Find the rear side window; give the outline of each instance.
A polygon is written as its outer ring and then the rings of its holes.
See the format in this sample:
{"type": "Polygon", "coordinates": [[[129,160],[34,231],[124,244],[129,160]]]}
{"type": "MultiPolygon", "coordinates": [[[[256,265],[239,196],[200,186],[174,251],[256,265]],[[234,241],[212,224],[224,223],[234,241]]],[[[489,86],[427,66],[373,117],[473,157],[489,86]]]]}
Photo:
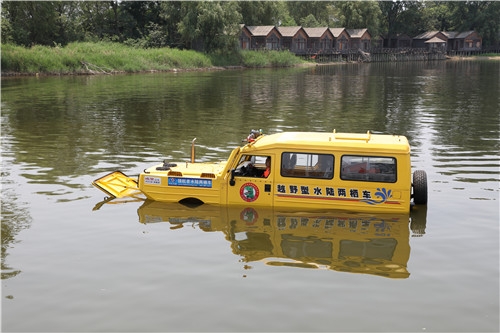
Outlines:
{"type": "Polygon", "coordinates": [[[385,182],[392,183],[397,181],[397,170],[396,159],[391,157],[367,156],[343,155],[341,161],[342,166],[340,176],[342,180],[356,180],[378,182],[385,182]]]}
{"type": "Polygon", "coordinates": [[[310,178],[323,179],[332,179],[333,177],[334,156],[330,154],[301,153],[295,152],[284,152],[281,157],[281,175],[285,177],[310,178]]]}

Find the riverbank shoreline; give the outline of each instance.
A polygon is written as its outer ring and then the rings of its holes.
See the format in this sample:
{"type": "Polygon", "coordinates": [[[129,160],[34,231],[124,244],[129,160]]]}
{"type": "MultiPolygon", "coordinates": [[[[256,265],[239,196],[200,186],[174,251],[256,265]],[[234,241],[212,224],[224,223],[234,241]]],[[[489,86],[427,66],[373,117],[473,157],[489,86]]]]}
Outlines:
{"type": "Polygon", "coordinates": [[[124,71],[117,71],[115,70],[107,72],[88,71],[63,73],[57,72],[1,72],[1,78],[32,77],[78,76],[109,75],[125,75],[142,74],[171,73],[202,72],[230,70],[242,70],[268,68],[282,68],[305,67],[309,67],[331,65],[341,65],[344,63],[333,62],[335,63],[309,63],[304,63],[291,66],[263,66],[259,67],[237,66],[217,66],[193,68],[176,68],[165,70],[158,70],[154,69],[130,72],[124,71]]]}
{"type": "Polygon", "coordinates": [[[214,67],[209,67],[191,68],[187,69],[179,68],[180,69],[175,68],[167,70],[155,70],[155,69],[131,72],[114,70],[107,72],[88,71],[76,72],[58,73],[60,72],[38,72],[34,73],[30,72],[2,72],[1,75],[3,77],[27,77],[56,76],[81,76],[104,75],[116,75],[133,74],[158,73],[197,72],[204,72],[225,70],[232,69],[246,69],[245,67],[239,66],[226,66],[228,67],[212,66],[214,67]]]}
{"type": "Polygon", "coordinates": [[[500,61],[500,55],[496,56],[452,56],[448,57],[448,60],[452,60],[456,61],[463,60],[489,60],[500,61]]]}
{"type": "MultiPolygon", "coordinates": [[[[217,66],[212,66],[189,68],[150,69],[146,70],[129,71],[123,70],[111,70],[107,71],[103,70],[93,70],[88,68],[69,72],[57,71],[44,71],[28,72],[6,71],[1,71],[0,78],[32,77],[77,76],[108,75],[142,74],[169,73],[200,72],[204,72],[228,70],[240,70],[264,68],[282,68],[305,67],[325,66],[351,64],[354,62],[329,62],[321,63],[302,61],[302,62],[290,65],[276,66],[278,65],[249,66],[239,65],[217,66]]],[[[500,55],[498,56],[452,56],[446,57],[445,61],[483,60],[494,61],[500,61],[500,55]]],[[[363,62],[367,63],[371,62],[363,62]]]]}
{"type": "Polygon", "coordinates": [[[11,44],[1,44],[1,61],[2,77],[29,76],[101,75],[130,74],[138,73],[204,71],[231,69],[271,67],[291,67],[308,61],[297,57],[293,52],[272,50],[263,52],[259,51],[243,50],[231,53],[203,53],[192,50],[184,50],[173,48],[161,48],[147,49],[131,47],[123,44],[111,42],[75,42],[62,47],[51,47],[38,45],[27,47],[11,44]]]}

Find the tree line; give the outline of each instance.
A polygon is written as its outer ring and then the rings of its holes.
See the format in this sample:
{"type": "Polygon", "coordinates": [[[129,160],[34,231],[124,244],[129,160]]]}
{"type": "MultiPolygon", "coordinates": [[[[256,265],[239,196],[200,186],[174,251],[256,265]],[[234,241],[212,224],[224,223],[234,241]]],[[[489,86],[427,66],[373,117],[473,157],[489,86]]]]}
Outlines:
{"type": "Polygon", "coordinates": [[[202,49],[207,52],[229,53],[237,49],[239,35],[241,31],[240,24],[315,27],[368,28],[372,36],[380,35],[387,37],[403,34],[413,37],[423,32],[432,30],[447,31],[464,31],[475,30],[483,37],[483,47],[498,46],[500,38],[500,2],[490,1],[282,1],[113,1],[1,1],[1,33],[2,43],[11,43],[28,47],[35,45],[62,46],[72,42],[89,41],[111,41],[144,48],[170,47],[184,49],[202,49]]]}

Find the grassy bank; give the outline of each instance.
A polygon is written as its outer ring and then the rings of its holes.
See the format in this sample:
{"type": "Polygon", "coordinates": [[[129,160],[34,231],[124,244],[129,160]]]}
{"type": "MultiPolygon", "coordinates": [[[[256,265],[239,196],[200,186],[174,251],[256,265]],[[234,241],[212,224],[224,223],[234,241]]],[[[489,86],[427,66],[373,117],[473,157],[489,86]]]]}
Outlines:
{"type": "Polygon", "coordinates": [[[72,43],[64,47],[57,47],[35,46],[31,48],[27,48],[10,44],[3,44],[1,51],[1,66],[3,74],[11,73],[28,74],[78,74],[134,72],[155,71],[188,70],[202,69],[223,66],[263,67],[278,67],[293,66],[303,61],[288,52],[266,51],[267,52],[245,51],[230,56],[213,54],[209,55],[194,51],[168,48],[154,49],[143,49],[135,48],[116,43],[98,42],[100,43],[72,43]]]}

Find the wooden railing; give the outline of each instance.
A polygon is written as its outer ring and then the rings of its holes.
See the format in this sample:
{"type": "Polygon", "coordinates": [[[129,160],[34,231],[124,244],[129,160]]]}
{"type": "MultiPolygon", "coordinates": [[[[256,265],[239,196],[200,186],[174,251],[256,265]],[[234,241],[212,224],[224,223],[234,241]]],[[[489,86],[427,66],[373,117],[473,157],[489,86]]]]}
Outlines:
{"type": "MultiPolygon", "coordinates": [[[[500,48],[491,48],[480,50],[456,50],[448,51],[440,49],[414,48],[372,48],[368,50],[350,49],[346,50],[309,48],[305,49],[294,49],[280,48],[276,51],[282,51],[287,50],[305,59],[315,61],[319,63],[324,62],[389,62],[394,61],[398,62],[411,61],[445,60],[449,56],[468,56],[479,55],[487,53],[498,53],[500,56],[500,48]]],[[[260,48],[256,49],[251,50],[258,50],[267,51],[267,49],[260,48]]]]}

